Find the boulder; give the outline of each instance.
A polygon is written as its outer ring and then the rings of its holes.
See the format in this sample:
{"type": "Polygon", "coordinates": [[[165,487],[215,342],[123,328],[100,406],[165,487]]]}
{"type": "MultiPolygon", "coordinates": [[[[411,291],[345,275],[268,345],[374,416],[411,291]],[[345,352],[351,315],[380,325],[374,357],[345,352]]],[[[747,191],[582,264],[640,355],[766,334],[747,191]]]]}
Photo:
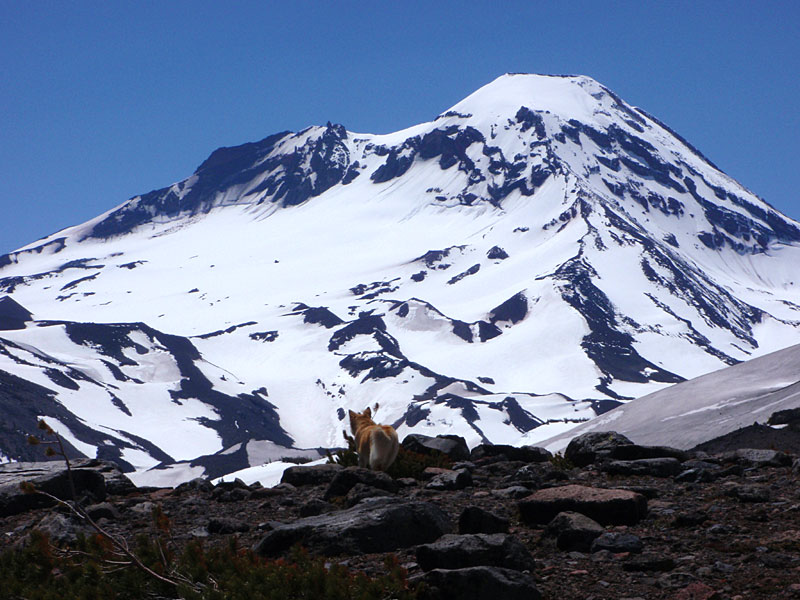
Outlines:
{"type": "Polygon", "coordinates": [[[403,502],[393,498],[375,498],[365,500],[352,508],[332,513],[303,518],[288,524],[278,525],[253,547],[256,553],[266,556],[274,556],[287,550],[296,543],[300,543],[311,551],[327,555],[387,552],[431,542],[452,531],[452,525],[446,514],[435,504],[423,502],[403,502]]]}
{"type": "Polygon", "coordinates": [[[546,462],[552,457],[552,453],[543,448],[534,446],[525,446],[517,447],[509,445],[499,444],[481,444],[472,449],[469,457],[474,461],[489,457],[504,456],[507,460],[534,463],[546,462]]]}
{"type": "Polygon", "coordinates": [[[281,483],[287,483],[296,486],[328,484],[332,481],[337,473],[344,469],[340,464],[326,464],[307,466],[302,465],[290,467],[284,471],[281,479],[281,483]]]}
{"type": "Polygon", "coordinates": [[[384,490],[391,493],[396,493],[400,486],[392,477],[383,472],[368,469],[359,467],[348,467],[337,471],[334,475],[324,495],[325,501],[338,496],[345,496],[356,484],[361,484],[375,488],[384,490]]]}
{"type": "Polygon", "coordinates": [[[393,495],[393,493],[387,490],[360,483],[358,483],[349,490],[345,497],[345,506],[349,508],[368,498],[385,497],[393,495]]]}
{"type": "Polygon", "coordinates": [[[460,490],[472,485],[473,481],[471,474],[468,470],[463,469],[461,470],[450,470],[435,476],[425,487],[427,489],[443,491],[448,490],[460,490]]]}
{"type": "Polygon", "coordinates": [[[594,462],[599,458],[608,457],[612,450],[620,446],[633,445],[633,442],[623,435],[616,432],[611,431],[609,432],[591,432],[585,433],[574,438],[570,441],[564,453],[564,457],[576,466],[581,467],[588,465],[594,462]]]}
{"type": "Polygon", "coordinates": [[[72,500],[71,481],[78,499],[87,498],[96,501],[103,501],[106,497],[106,478],[101,470],[108,466],[102,461],[77,461],[69,474],[64,461],[48,461],[46,462],[28,462],[8,463],[0,465],[0,517],[13,515],[33,509],[55,505],[55,501],[42,494],[24,492],[19,485],[27,481],[38,490],[64,500],[72,500]]]}
{"type": "Polygon", "coordinates": [[[621,532],[606,532],[595,538],[591,545],[591,552],[593,553],[604,550],[614,553],[641,553],[643,550],[643,541],[637,536],[632,534],[621,532]]]}
{"type": "Polygon", "coordinates": [[[560,550],[567,551],[589,552],[593,541],[604,533],[603,527],[597,522],[582,514],[574,512],[561,512],[548,525],[548,533],[555,536],[557,546],[560,550]]]}
{"type": "Polygon", "coordinates": [[[443,536],[433,543],[420,545],[416,550],[417,562],[424,571],[435,569],[454,569],[477,566],[500,566],[521,571],[534,569],[534,560],[527,548],[517,539],[508,534],[498,533],[496,534],[471,534],[463,535],[449,534],[443,536]]]}
{"type": "Polygon", "coordinates": [[[207,531],[211,534],[229,534],[241,532],[246,532],[250,530],[250,526],[247,522],[231,518],[211,518],[207,526],[207,531]]]}
{"type": "Polygon", "coordinates": [[[509,520],[476,506],[469,506],[463,510],[459,517],[458,524],[458,530],[460,534],[481,533],[507,533],[509,530],[509,520]]]}
{"type": "Polygon", "coordinates": [[[633,476],[672,477],[678,475],[682,470],[680,460],[670,457],[664,458],[647,458],[631,460],[614,460],[601,464],[600,470],[607,473],[616,475],[633,476]]]}
{"type": "Polygon", "coordinates": [[[403,448],[410,451],[422,454],[430,454],[435,451],[443,453],[455,461],[465,461],[470,459],[470,452],[465,439],[462,437],[454,435],[441,435],[434,437],[427,436],[420,434],[410,434],[404,438],[402,444],[403,448]]]}
{"type": "Polygon", "coordinates": [[[531,576],[515,570],[488,566],[479,566],[453,570],[441,569],[433,569],[414,581],[421,581],[426,584],[420,595],[420,600],[485,600],[489,598],[507,600],[540,600],[541,596],[531,576]]]}
{"type": "Polygon", "coordinates": [[[626,490],[594,488],[577,485],[567,485],[565,486],[539,490],[519,501],[518,506],[522,520],[529,524],[548,524],[559,512],[578,512],[587,516],[603,525],[618,524],[636,524],[647,515],[647,498],[641,494],[626,490]]]}

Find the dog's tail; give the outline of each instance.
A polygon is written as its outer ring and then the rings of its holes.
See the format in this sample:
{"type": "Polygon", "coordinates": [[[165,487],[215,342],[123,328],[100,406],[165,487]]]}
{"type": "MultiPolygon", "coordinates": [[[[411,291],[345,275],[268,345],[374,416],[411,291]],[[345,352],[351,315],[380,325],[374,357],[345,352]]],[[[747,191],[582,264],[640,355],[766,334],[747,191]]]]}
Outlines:
{"type": "Polygon", "coordinates": [[[371,433],[370,455],[369,462],[371,469],[385,471],[393,463],[397,456],[399,449],[399,443],[396,431],[390,427],[386,426],[377,428],[371,433]]]}

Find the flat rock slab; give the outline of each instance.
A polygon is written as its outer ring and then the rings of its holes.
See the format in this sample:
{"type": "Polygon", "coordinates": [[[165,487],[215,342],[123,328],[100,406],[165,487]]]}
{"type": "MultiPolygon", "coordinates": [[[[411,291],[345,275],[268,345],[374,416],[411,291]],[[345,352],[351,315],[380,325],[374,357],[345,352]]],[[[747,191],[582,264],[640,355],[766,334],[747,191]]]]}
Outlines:
{"type": "Polygon", "coordinates": [[[350,509],[300,519],[292,523],[277,526],[253,547],[259,555],[270,556],[281,554],[295,544],[300,543],[311,551],[326,555],[352,554],[386,552],[432,542],[452,530],[452,525],[446,514],[435,504],[423,502],[403,502],[393,498],[368,499],[350,509]]]}
{"type": "Polygon", "coordinates": [[[430,571],[420,578],[426,585],[420,596],[421,600],[484,600],[488,599],[505,600],[541,600],[541,595],[530,576],[518,571],[496,567],[479,566],[453,570],[437,569],[430,571]]]}
{"type": "Polygon", "coordinates": [[[603,471],[612,474],[631,476],[673,477],[679,474],[682,470],[681,464],[678,459],[671,457],[664,457],[662,458],[649,458],[629,460],[615,460],[602,464],[600,468],[603,471]]]}
{"type": "MultiPolygon", "coordinates": [[[[61,461],[48,461],[46,462],[31,462],[9,463],[0,465],[0,517],[14,515],[31,509],[51,506],[56,503],[42,494],[29,494],[22,491],[19,484],[26,482],[33,484],[36,489],[45,492],[63,500],[72,499],[70,479],[65,463],[61,461]]],[[[103,500],[106,496],[106,479],[102,471],[106,466],[105,462],[95,461],[94,463],[86,462],[77,463],[72,469],[71,479],[79,498],[89,493],[95,500],[103,500]]]]}
{"type": "Polygon", "coordinates": [[[455,569],[476,566],[497,566],[521,571],[534,569],[534,560],[527,548],[519,540],[508,534],[473,534],[461,535],[449,534],[443,536],[435,542],[418,546],[416,552],[417,561],[422,569],[426,571],[434,569],[455,569]]]}
{"type": "Polygon", "coordinates": [[[540,490],[519,501],[518,506],[523,522],[530,524],[547,524],[560,512],[577,512],[587,516],[603,525],[611,525],[622,524],[629,525],[637,523],[647,515],[647,499],[643,495],[626,490],[594,488],[577,485],[568,485],[564,486],[540,490]]]}

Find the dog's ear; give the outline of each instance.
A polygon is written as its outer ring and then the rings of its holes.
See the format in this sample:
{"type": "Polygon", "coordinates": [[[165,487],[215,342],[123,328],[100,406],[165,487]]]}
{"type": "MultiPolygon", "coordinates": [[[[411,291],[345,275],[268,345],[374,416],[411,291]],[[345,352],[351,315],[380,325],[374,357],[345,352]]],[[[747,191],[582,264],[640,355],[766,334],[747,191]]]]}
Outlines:
{"type": "Polygon", "coordinates": [[[366,416],[367,418],[371,418],[372,414],[371,409],[368,407],[364,410],[363,415],[366,416]]]}
{"type": "Polygon", "coordinates": [[[350,410],[348,411],[350,419],[352,419],[358,416],[354,411],[350,410]]]}
{"type": "Polygon", "coordinates": [[[377,412],[379,408],[379,404],[377,401],[374,405],[373,409],[373,413],[377,413],[377,412]]]}

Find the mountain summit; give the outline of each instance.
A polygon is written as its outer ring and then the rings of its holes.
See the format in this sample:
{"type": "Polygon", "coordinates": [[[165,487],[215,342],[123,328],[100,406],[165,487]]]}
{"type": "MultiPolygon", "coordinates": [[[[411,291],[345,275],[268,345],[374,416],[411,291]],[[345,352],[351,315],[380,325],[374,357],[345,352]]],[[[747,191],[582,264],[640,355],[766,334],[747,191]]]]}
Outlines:
{"type": "Polygon", "coordinates": [[[69,228],[0,258],[0,289],[32,318],[0,336],[0,408],[17,420],[0,441],[0,451],[12,460],[25,456],[15,439],[42,415],[82,453],[116,458],[131,470],[182,463],[182,476],[228,472],[306,448],[339,445],[347,411],[380,402],[376,419],[407,433],[464,435],[469,442],[535,443],[632,398],[800,342],[800,224],[784,216],[722,172],[675,132],[590,78],[511,74],[496,79],[427,123],[387,135],[357,134],[335,124],[272,135],[258,142],[216,150],[187,180],[137,197],[84,224],[69,228]]]}

